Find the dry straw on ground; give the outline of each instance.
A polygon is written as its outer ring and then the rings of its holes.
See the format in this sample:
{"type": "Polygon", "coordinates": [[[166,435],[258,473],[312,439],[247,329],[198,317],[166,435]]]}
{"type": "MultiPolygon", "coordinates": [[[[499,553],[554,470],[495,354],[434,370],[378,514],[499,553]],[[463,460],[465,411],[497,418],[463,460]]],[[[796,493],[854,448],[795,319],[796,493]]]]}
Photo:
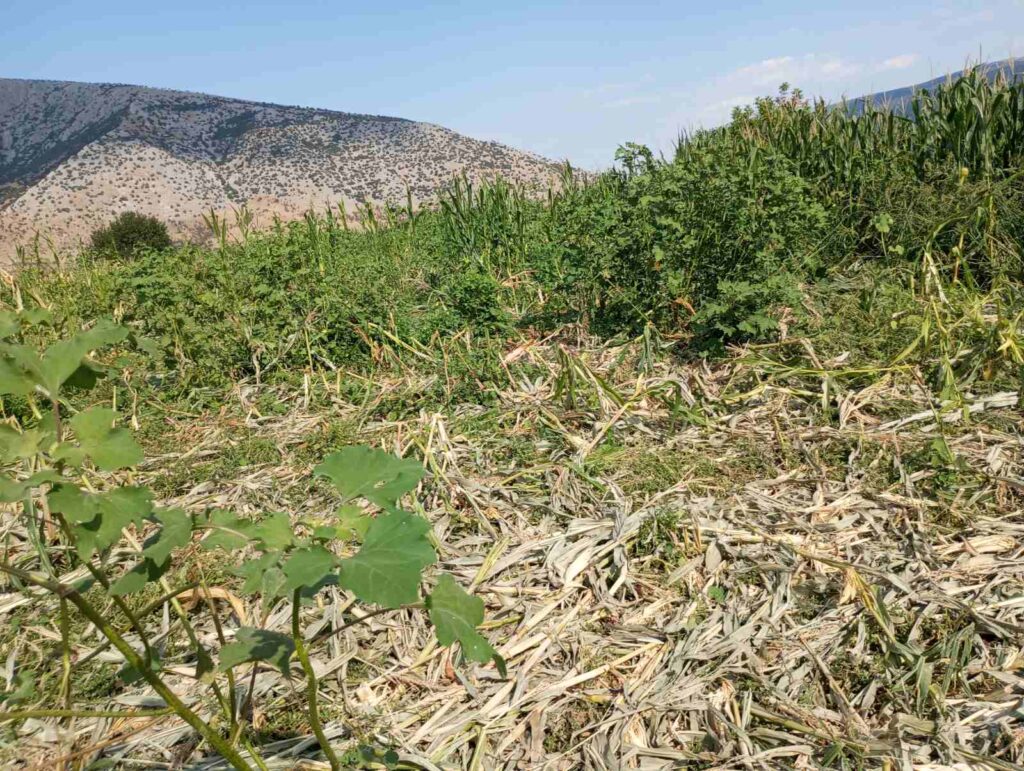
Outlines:
{"type": "MultiPolygon", "coordinates": [[[[1024,760],[1024,534],[1021,417],[1017,393],[966,395],[963,409],[941,410],[910,369],[844,380],[841,361],[792,369],[738,355],[720,366],[636,363],[631,351],[547,340],[509,351],[510,383],[495,408],[468,407],[387,423],[369,421],[373,406],[279,390],[285,414],[265,418],[254,407],[268,387],[240,386],[229,414],[167,417],[185,452],[156,457],[139,473],[149,481],[223,453],[239,428],[274,442],[281,458],[179,490],[169,502],[197,510],[212,506],[326,515],[330,497],[309,485],[310,465],[299,452],[309,437],[339,419],[357,427],[353,439],[424,458],[431,474],[418,496],[437,536],[443,566],[487,603],[486,635],[508,661],[508,679],[437,647],[422,612],[382,615],[313,647],[330,732],[340,749],[368,742],[397,749],[404,763],[426,769],[842,768],[1017,768],[1024,760]],[[956,473],[919,459],[946,447],[956,473]],[[515,362],[530,362],[547,376],[521,380],[515,362]],[[535,457],[528,464],[509,457],[512,444],[535,457]]],[[[129,720],[32,720],[21,725],[17,751],[5,750],[7,764],[56,768],[60,758],[81,762],[102,754],[128,768],[223,768],[174,717],[129,720]]],[[[257,727],[279,726],[262,748],[269,768],[324,768],[298,708],[300,682],[261,665],[253,678],[252,719],[257,727]]],[[[241,602],[226,578],[213,597],[230,628],[243,622],[286,631],[289,609],[241,602]]],[[[317,638],[357,611],[344,593],[330,589],[306,613],[308,635],[317,638]]],[[[52,630],[35,626],[5,650],[10,674],[28,645],[41,645],[52,630]]],[[[158,703],[144,688],[126,688],[107,703],[124,706],[158,703]]],[[[378,400],[416,389],[416,382],[379,382],[378,400]]],[[[5,617],[27,601],[12,593],[0,600],[5,617]]],[[[99,641],[87,633],[75,651],[81,660],[99,641]]],[[[180,665],[176,686],[199,696],[180,665]]],[[[153,615],[173,639],[171,615],[153,615]]],[[[215,631],[207,619],[205,642],[216,648],[215,631]]],[[[190,603],[199,618],[204,597],[190,603]]]]}

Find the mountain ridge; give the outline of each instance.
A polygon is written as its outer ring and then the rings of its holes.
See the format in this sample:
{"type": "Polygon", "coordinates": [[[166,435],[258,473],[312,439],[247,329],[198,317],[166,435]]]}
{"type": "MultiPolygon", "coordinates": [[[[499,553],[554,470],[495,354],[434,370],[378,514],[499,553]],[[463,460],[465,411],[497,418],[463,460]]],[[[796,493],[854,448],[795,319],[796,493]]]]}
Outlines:
{"type": "Polygon", "coordinates": [[[178,90],[129,85],[0,78],[0,257],[10,258],[16,246],[39,232],[60,248],[85,240],[92,229],[127,209],[161,217],[178,237],[201,236],[203,213],[246,204],[259,217],[297,217],[311,207],[405,202],[408,193],[416,204],[429,202],[453,176],[464,174],[475,181],[500,175],[518,183],[545,187],[554,177],[558,166],[550,160],[494,142],[469,138],[438,125],[402,118],[251,101],[178,90]]]}

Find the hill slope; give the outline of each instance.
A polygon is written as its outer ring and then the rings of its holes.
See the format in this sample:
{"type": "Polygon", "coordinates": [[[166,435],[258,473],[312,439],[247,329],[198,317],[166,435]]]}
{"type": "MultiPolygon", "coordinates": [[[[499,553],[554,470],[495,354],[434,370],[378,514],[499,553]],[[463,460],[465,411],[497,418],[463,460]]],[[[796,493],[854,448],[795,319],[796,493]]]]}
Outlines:
{"type": "MultiPolygon", "coordinates": [[[[849,101],[849,107],[856,113],[862,112],[865,104],[869,103],[877,107],[889,107],[899,114],[909,110],[911,100],[915,93],[926,90],[932,92],[938,85],[957,80],[967,72],[963,70],[952,74],[938,77],[922,83],[863,96],[849,101]]],[[[977,65],[977,69],[981,70],[991,79],[1001,74],[1011,79],[1024,77],[1024,56],[1013,59],[990,62],[977,65]]]]}
{"type": "Polygon", "coordinates": [[[191,93],[123,85],[0,79],[0,258],[10,256],[16,244],[40,230],[61,245],[72,245],[118,212],[131,209],[159,216],[180,236],[200,228],[202,212],[246,203],[258,215],[296,216],[310,207],[341,203],[404,201],[407,188],[417,202],[428,200],[455,174],[464,173],[476,179],[499,174],[518,182],[546,184],[555,168],[550,161],[496,143],[474,140],[436,125],[401,119],[259,103],[191,93]]]}

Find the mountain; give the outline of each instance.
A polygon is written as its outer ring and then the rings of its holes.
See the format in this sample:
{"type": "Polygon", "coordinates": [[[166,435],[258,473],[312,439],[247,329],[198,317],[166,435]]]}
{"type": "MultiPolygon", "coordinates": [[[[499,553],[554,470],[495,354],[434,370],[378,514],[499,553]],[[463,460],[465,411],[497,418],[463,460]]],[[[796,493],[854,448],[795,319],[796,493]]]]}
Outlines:
{"type": "Polygon", "coordinates": [[[350,213],[358,203],[405,203],[408,189],[416,203],[428,202],[455,175],[464,173],[473,180],[501,175],[516,182],[546,186],[557,171],[552,161],[493,142],[475,140],[436,125],[396,118],[260,103],[186,92],[134,86],[0,78],[0,259],[13,256],[16,245],[31,239],[37,231],[63,248],[87,239],[92,230],[123,211],[133,210],[160,217],[178,237],[202,234],[202,213],[246,204],[263,224],[275,214],[294,219],[310,208],[345,203],[350,213]]]}
{"type": "MultiPolygon", "coordinates": [[[[887,107],[900,114],[909,112],[911,100],[915,93],[924,90],[932,91],[939,85],[958,78],[965,74],[966,70],[962,70],[949,75],[939,77],[915,85],[867,95],[848,101],[846,106],[854,113],[861,113],[867,103],[878,107],[887,107]]],[[[992,80],[1000,75],[1012,79],[1024,77],[1024,57],[975,65],[970,69],[979,70],[992,80]]]]}

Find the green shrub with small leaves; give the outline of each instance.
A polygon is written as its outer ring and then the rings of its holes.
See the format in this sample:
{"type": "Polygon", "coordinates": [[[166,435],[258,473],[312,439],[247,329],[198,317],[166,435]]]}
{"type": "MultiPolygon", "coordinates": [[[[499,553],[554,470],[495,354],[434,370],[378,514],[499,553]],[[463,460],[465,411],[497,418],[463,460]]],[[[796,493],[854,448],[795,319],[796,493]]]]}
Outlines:
{"type": "Polygon", "coordinates": [[[161,250],[169,248],[172,244],[166,225],[155,217],[134,212],[125,212],[108,224],[94,231],[91,236],[92,246],[99,255],[127,259],[134,257],[143,250],[161,250]]]}
{"type": "MultiPolygon", "coordinates": [[[[128,329],[106,321],[48,345],[34,345],[39,326],[49,323],[49,314],[28,311],[0,314],[0,394],[30,399],[29,418],[0,425],[0,502],[20,504],[26,532],[38,535],[36,563],[0,561],[0,571],[27,591],[43,589],[57,597],[65,616],[73,605],[125,659],[118,675],[127,682],[144,681],[235,769],[252,767],[236,746],[243,717],[235,704],[222,698],[219,685],[225,677],[233,689],[233,669],[254,662],[268,662],[291,679],[295,662],[304,676],[308,719],[332,768],[342,767],[319,720],[317,683],[301,624],[300,607],[328,585],[336,585],[376,611],[354,618],[346,627],[395,608],[422,608],[427,612],[441,646],[459,644],[464,658],[481,663],[493,661],[504,677],[505,663],[478,629],[484,618],[484,604],[442,573],[424,593],[424,571],[438,560],[427,519],[403,509],[399,501],[415,489],[425,473],[420,463],[366,447],[348,447],[328,455],[313,473],[330,481],[340,499],[334,516],[317,523],[293,524],[287,514],[275,513],[249,518],[224,510],[193,512],[159,506],[150,490],[138,484],[117,485],[95,473],[129,469],[143,461],[143,452],[114,409],[97,404],[74,412],[65,396],[71,388],[86,391],[112,369],[94,357],[94,352],[120,344],[138,344],[128,329]],[[280,603],[291,603],[291,627],[288,632],[241,626],[215,653],[200,643],[188,614],[180,613],[200,680],[210,687],[231,729],[227,734],[204,718],[166,683],[154,630],[145,624],[145,616],[176,596],[164,583],[162,599],[141,609],[130,599],[163,580],[180,552],[197,540],[201,549],[220,551],[244,580],[241,592],[258,596],[268,611],[280,603]],[[64,551],[47,547],[38,534],[48,526],[54,526],[73,566],[81,566],[121,615],[109,617],[82,585],[61,581],[49,556],[64,551]],[[125,547],[136,551],[132,564],[124,568],[110,556],[125,547]],[[125,536],[126,530],[145,534],[137,548],[125,536]]],[[[66,625],[62,623],[64,650],[71,650],[66,625]]]]}

